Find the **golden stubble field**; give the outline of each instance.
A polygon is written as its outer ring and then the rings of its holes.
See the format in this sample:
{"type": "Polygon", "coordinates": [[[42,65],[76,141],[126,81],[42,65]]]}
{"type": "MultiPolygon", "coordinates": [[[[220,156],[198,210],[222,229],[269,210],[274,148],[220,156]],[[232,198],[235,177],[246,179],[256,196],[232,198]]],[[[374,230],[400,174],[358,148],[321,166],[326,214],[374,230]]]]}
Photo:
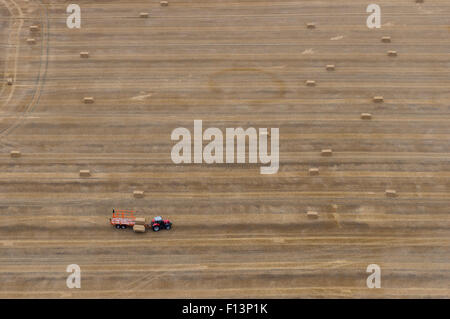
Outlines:
{"type": "Polygon", "coordinates": [[[117,298],[346,297],[449,297],[450,271],[450,159],[450,80],[449,1],[437,0],[417,4],[414,0],[376,1],[382,7],[382,28],[367,29],[367,1],[284,1],[172,0],[166,8],[157,1],[76,1],[81,8],[81,29],[69,29],[66,24],[68,1],[0,0],[0,181],[0,298],[117,298]],[[192,128],[194,119],[202,120],[204,127],[280,128],[280,166],[277,175],[260,175],[259,164],[174,164],[171,159],[171,131],[178,127],[192,128]],[[131,230],[116,230],[107,223],[113,209],[136,209],[141,217],[165,216],[174,222],[173,230],[135,235],[131,230]],[[66,266],[78,263],[82,272],[82,289],[66,288],[66,266]],[[368,264],[380,265],[382,273],[381,289],[369,289],[366,285],[368,264]],[[144,198],[133,198],[133,190],[144,190],[144,198]],[[333,149],[332,157],[321,156],[321,149],[333,149]],[[79,170],[90,169],[91,177],[79,177],[79,170]],[[307,218],[306,211],[318,212],[318,219],[307,218]],[[397,197],[386,197],[386,189],[396,190],[397,197]],[[309,168],[319,168],[319,175],[310,176],[309,168]],[[361,120],[361,113],[370,113],[373,119],[361,120]],[[373,102],[373,96],[383,96],[383,102],[373,102]],[[84,103],[84,97],[94,97],[94,103],[84,103]],[[12,157],[10,151],[21,151],[21,157],[12,157]],[[80,58],[81,51],[89,52],[89,58],[80,58]],[[149,12],[149,18],[140,18],[140,12],[149,12]],[[307,80],[315,80],[315,86],[305,85],[307,80]],[[335,64],[335,70],[326,70],[328,64],[335,64]],[[388,56],[387,51],[397,51],[397,56],[388,56]],[[389,35],[391,42],[380,40],[389,35]]]}

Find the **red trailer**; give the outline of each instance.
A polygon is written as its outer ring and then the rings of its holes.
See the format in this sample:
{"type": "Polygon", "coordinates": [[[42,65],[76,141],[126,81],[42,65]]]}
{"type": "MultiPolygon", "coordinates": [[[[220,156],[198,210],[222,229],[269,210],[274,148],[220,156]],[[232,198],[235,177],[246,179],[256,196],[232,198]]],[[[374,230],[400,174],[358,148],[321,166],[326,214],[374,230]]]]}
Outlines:
{"type": "Polygon", "coordinates": [[[135,225],[136,223],[136,218],[133,214],[137,212],[136,211],[126,210],[117,210],[113,209],[112,214],[112,218],[110,218],[110,223],[118,229],[126,229],[127,227],[131,227],[135,225]]]}

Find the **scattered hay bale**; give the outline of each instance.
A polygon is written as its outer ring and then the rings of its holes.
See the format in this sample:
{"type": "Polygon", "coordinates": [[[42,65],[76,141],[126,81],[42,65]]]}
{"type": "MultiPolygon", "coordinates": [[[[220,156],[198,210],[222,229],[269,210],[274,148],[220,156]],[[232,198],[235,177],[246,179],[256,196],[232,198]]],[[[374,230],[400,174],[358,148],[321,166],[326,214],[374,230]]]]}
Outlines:
{"type": "Polygon", "coordinates": [[[309,171],[309,175],[311,176],[315,176],[319,175],[319,169],[317,168],[310,168],[309,171]]]}
{"type": "Polygon", "coordinates": [[[169,2],[167,1],[160,1],[160,5],[163,6],[168,6],[169,4],[169,2]]]}
{"type": "Polygon", "coordinates": [[[390,50],[392,51],[388,51],[388,56],[395,57],[397,56],[397,51],[390,50]]]}
{"type": "Polygon", "coordinates": [[[306,24],[307,28],[310,29],[315,29],[316,27],[315,23],[311,22],[310,22],[306,24]]]}
{"type": "Polygon", "coordinates": [[[335,69],[335,65],[331,64],[327,65],[326,66],[326,70],[329,71],[334,71],[335,69]]]}
{"type": "Polygon", "coordinates": [[[338,206],[337,204],[332,204],[331,207],[331,211],[333,212],[337,212],[338,206]]]}
{"type": "Polygon", "coordinates": [[[374,96],[373,99],[374,102],[379,103],[384,102],[384,97],[382,96],[374,96]]]}
{"type": "Polygon", "coordinates": [[[307,80],[306,83],[307,86],[315,86],[316,84],[317,83],[313,80],[307,80]]]}
{"type": "Polygon", "coordinates": [[[330,149],[324,149],[321,151],[321,155],[324,156],[332,156],[332,150],[330,149]]]}
{"type": "Polygon", "coordinates": [[[388,197],[396,197],[397,195],[396,191],[391,189],[386,189],[385,191],[385,195],[388,197]]]}
{"type": "Polygon", "coordinates": [[[390,43],[391,41],[391,37],[389,36],[383,36],[381,39],[382,42],[386,43],[390,43]]]}
{"type": "Polygon", "coordinates": [[[137,190],[133,191],[133,196],[136,198],[140,198],[144,197],[144,191],[140,190],[137,190]]]}
{"type": "Polygon", "coordinates": [[[22,157],[21,156],[21,152],[17,150],[13,150],[10,152],[10,156],[14,158],[22,157]]]}
{"type": "Polygon", "coordinates": [[[361,119],[365,120],[369,120],[372,119],[372,115],[369,113],[361,113],[361,119]]]}
{"type": "Polygon", "coordinates": [[[95,100],[94,101],[94,97],[84,97],[83,101],[84,101],[85,104],[93,104],[95,100]]]}
{"type": "Polygon", "coordinates": [[[318,219],[318,217],[319,217],[317,212],[315,211],[307,211],[307,213],[306,213],[308,218],[311,219],[318,219]]]}
{"type": "Polygon", "coordinates": [[[91,175],[91,174],[90,170],[80,170],[79,172],[79,176],[82,177],[90,177],[91,175]]]}
{"type": "Polygon", "coordinates": [[[89,52],[87,51],[84,51],[80,52],[80,57],[83,58],[88,58],[89,56],[89,52]]]}
{"type": "Polygon", "coordinates": [[[31,32],[35,32],[39,31],[39,26],[37,25],[32,25],[29,27],[30,31],[31,32]]]}
{"type": "Polygon", "coordinates": [[[144,225],[146,221],[145,218],[136,218],[135,220],[135,224],[138,225],[144,225]]]}
{"type": "Polygon", "coordinates": [[[139,16],[141,17],[139,18],[148,18],[149,17],[149,13],[147,12],[141,12],[139,16]]]}
{"type": "Polygon", "coordinates": [[[29,38],[26,40],[28,44],[35,44],[36,42],[37,41],[33,38],[29,38]]]}
{"type": "Polygon", "coordinates": [[[146,232],[145,226],[141,225],[134,225],[133,227],[133,231],[137,233],[145,233],[145,230],[146,232]]]}
{"type": "Polygon", "coordinates": [[[6,79],[7,85],[12,85],[13,83],[13,78],[10,77],[6,79]]]}

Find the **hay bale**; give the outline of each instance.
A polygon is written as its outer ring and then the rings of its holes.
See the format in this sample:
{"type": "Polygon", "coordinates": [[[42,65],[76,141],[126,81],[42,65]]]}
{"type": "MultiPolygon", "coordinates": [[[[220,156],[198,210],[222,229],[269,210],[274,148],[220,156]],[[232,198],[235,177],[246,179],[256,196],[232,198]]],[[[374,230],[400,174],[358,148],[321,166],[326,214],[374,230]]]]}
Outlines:
{"type": "Polygon", "coordinates": [[[160,5],[163,6],[168,6],[169,4],[169,2],[167,1],[160,1],[160,5]]]}
{"type": "Polygon", "coordinates": [[[21,156],[21,152],[17,150],[13,150],[10,152],[10,156],[14,158],[22,157],[21,156]]]}
{"type": "Polygon", "coordinates": [[[134,225],[133,227],[133,231],[136,233],[145,233],[146,229],[145,230],[145,226],[141,225],[134,225]]]}
{"type": "Polygon", "coordinates": [[[331,64],[327,65],[326,66],[326,70],[329,71],[334,71],[335,69],[335,65],[331,64]]]}
{"type": "Polygon", "coordinates": [[[13,78],[9,77],[11,78],[8,78],[6,79],[7,85],[12,85],[13,83],[13,78]]]}
{"type": "Polygon", "coordinates": [[[397,51],[390,50],[392,51],[388,51],[388,56],[395,57],[397,56],[397,51]]]}
{"type": "Polygon", "coordinates": [[[79,176],[82,177],[87,177],[91,176],[91,174],[90,170],[80,170],[79,172],[79,176]]]}
{"type": "Polygon", "coordinates": [[[419,3],[424,3],[424,0],[417,0],[414,2],[419,3]]]}
{"type": "Polygon", "coordinates": [[[88,58],[89,56],[89,52],[87,51],[84,51],[80,52],[80,57],[83,58],[88,58]]]}
{"type": "Polygon", "coordinates": [[[135,221],[135,225],[144,225],[146,221],[145,218],[136,218],[135,221]]]}
{"type": "Polygon", "coordinates": [[[396,191],[391,189],[386,189],[385,192],[386,196],[389,197],[396,197],[397,195],[396,191]]]}
{"type": "Polygon", "coordinates": [[[149,13],[147,12],[141,12],[139,16],[141,17],[139,18],[148,18],[149,17],[149,13]]]}
{"type": "Polygon", "coordinates": [[[374,96],[373,99],[374,102],[379,103],[384,102],[384,97],[382,96],[374,96]]]}
{"type": "Polygon", "coordinates": [[[316,23],[310,22],[306,24],[307,28],[310,29],[315,29],[316,25],[314,24],[316,23]]]}
{"type": "Polygon", "coordinates": [[[36,42],[37,41],[33,38],[29,38],[26,40],[28,44],[35,44],[36,42]]]}
{"type": "Polygon", "coordinates": [[[140,190],[137,190],[133,191],[133,196],[136,198],[140,198],[144,197],[144,191],[140,190]]]}
{"type": "Polygon", "coordinates": [[[307,86],[315,86],[316,84],[317,83],[313,80],[307,80],[306,83],[307,86]]]}
{"type": "Polygon", "coordinates": [[[308,218],[311,219],[318,219],[318,213],[315,211],[307,211],[307,213],[306,213],[308,218]]]}
{"type": "Polygon", "coordinates": [[[381,39],[382,42],[386,43],[390,43],[391,41],[391,37],[389,36],[383,36],[381,39]]]}
{"type": "Polygon", "coordinates": [[[369,113],[361,113],[361,119],[365,120],[369,120],[372,119],[372,115],[369,113]]]}
{"type": "Polygon", "coordinates": [[[87,104],[93,104],[95,100],[94,101],[94,97],[84,97],[84,103],[87,104]]]}
{"type": "Polygon", "coordinates": [[[39,26],[37,25],[32,25],[29,27],[30,31],[31,32],[35,32],[39,31],[39,26]]]}
{"type": "Polygon", "coordinates": [[[311,176],[315,176],[319,175],[319,169],[317,168],[310,168],[309,171],[309,175],[311,176]]]}
{"type": "Polygon", "coordinates": [[[333,212],[337,212],[338,206],[337,204],[332,204],[331,207],[331,211],[333,212]]]}
{"type": "Polygon", "coordinates": [[[330,149],[324,149],[321,151],[321,155],[324,156],[332,156],[332,150],[330,149]]]}

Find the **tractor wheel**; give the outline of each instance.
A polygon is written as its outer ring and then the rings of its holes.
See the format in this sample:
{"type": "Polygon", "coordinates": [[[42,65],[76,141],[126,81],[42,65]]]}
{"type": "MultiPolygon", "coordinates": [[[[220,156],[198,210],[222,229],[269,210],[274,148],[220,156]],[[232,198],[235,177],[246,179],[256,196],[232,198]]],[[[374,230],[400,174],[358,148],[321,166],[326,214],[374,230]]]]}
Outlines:
{"type": "Polygon", "coordinates": [[[116,224],[115,227],[116,229],[120,229],[122,227],[118,224],[116,224]]]}
{"type": "Polygon", "coordinates": [[[165,225],[165,229],[168,230],[172,229],[171,228],[171,226],[172,225],[169,224],[165,225]]]}
{"type": "Polygon", "coordinates": [[[160,227],[158,226],[153,226],[153,231],[157,232],[158,231],[160,230],[160,227]]]}
{"type": "Polygon", "coordinates": [[[122,229],[126,229],[128,227],[125,225],[121,225],[121,226],[122,229]]]}

